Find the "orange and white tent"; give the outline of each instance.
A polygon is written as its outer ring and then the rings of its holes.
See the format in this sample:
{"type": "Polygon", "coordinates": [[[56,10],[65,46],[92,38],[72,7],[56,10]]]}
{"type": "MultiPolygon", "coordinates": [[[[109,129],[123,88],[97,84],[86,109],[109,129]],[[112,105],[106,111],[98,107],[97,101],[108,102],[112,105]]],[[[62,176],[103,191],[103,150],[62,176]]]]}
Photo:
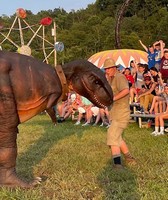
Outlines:
{"type": "Polygon", "coordinates": [[[129,49],[118,49],[114,50],[108,50],[100,52],[97,53],[91,56],[88,60],[89,61],[95,65],[100,68],[102,68],[105,60],[108,58],[112,58],[116,63],[116,65],[120,65],[124,67],[129,67],[130,65],[130,61],[132,60],[136,60],[137,63],[143,63],[143,64],[147,63],[147,53],[143,51],[139,50],[129,49]]]}

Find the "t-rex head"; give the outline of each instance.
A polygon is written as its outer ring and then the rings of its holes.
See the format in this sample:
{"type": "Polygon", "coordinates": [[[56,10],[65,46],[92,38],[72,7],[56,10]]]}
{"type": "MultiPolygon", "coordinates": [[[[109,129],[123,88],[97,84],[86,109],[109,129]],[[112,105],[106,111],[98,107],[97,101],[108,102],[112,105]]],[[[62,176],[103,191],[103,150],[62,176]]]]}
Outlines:
{"type": "Polygon", "coordinates": [[[70,62],[62,66],[62,68],[65,74],[68,83],[72,85],[74,91],[81,95],[86,97],[87,98],[95,105],[99,107],[101,107],[110,106],[113,102],[113,95],[112,90],[106,78],[104,73],[97,67],[88,61],[84,60],[76,60],[71,62],[70,62]]]}

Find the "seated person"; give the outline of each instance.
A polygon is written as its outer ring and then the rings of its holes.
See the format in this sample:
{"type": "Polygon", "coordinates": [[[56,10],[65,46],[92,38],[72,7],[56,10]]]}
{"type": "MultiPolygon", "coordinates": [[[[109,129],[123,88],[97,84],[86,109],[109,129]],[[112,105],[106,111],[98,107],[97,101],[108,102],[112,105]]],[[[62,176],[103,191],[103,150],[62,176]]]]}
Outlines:
{"type": "Polygon", "coordinates": [[[76,98],[75,99],[71,98],[71,100],[69,104],[70,105],[67,105],[65,113],[63,117],[65,120],[67,118],[76,111],[81,103],[81,96],[78,94],[76,94],[76,98]]]}
{"type": "MultiPolygon", "coordinates": [[[[91,124],[93,117],[96,117],[97,121],[99,118],[99,108],[93,105],[87,109],[86,112],[86,123],[81,126],[86,126],[91,124]]],[[[94,124],[95,127],[96,123],[96,121],[94,124]]]]}
{"type": "Polygon", "coordinates": [[[68,97],[68,101],[64,106],[62,110],[62,112],[60,118],[58,122],[62,122],[76,111],[78,107],[81,103],[81,96],[79,94],[71,93],[68,97]]]}
{"type": "Polygon", "coordinates": [[[164,87],[164,89],[159,95],[155,96],[154,96],[153,100],[149,113],[152,113],[154,109],[154,112],[155,114],[164,112],[167,106],[168,98],[168,87],[167,83],[164,87]]]}
{"type": "Polygon", "coordinates": [[[108,127],[106,128],[108,128],[110,124],[109,115],[108,108],[106,107],[105,109],[101,108],[99,110],[100,120],[101,118],[102,124],[99,126],[104,126],[104,125],[108,127]]]}
{"type": "Polygon", "coordinates": [[[158,71],[155,67],[151,67],[149,71],[151,76],[153,80],[153,81],[157,83],[159,78],[161,79],[161,73],[159,72],[158,71]]]}
{"type": "Polygon", "coordinates": [[[140,99],[140,104],[141,108],[143,108],[145,113],[149,113],[148,110],[149,104],[152,104],[153,98],[156,95],[155,90],[156,84],[154,81],[153,83],[150,76],[145,76],[144,78],[145,84],[143,85],[141,90],[138,96],[139,101],[140,99]]]}
{"type": "MultiPolygon", "coordinates": [[[[88,117],[89,118],[87,110],[91,108],[93,105],[88,99],[82,96],[81,99],[81,103],[78,107],[78,118],[75,124],[75,125],[79,125],[81,122],[81,120],[85,114],[85,121],[87,122],[88,117]]],[[[89,125],[88,123],[84,123],[86,124],[84,125],[89,125]]]]}
{"type": "Polygon", "coordinates": [[[65,100],[67,101],[62,101],[58,102],[58,104],[56,106],[56,113],[57,113],[59,118],[58,119],[59,124],[60,123],[64,121],[64,118],[63,118],[66,108],[67,107],[69,103],[69,99],[65,100]]]}
{"type": "Polygon", "coordinates": [[[168,119],[168,107],[167,107],[165,112],[159,113],[161,114],[156,115],[155,120],[155,131],[151,133],[152,135],[156,136],[160,135],[164,135],[164,120],[168,119]],[[160,131],[159,133],[159,129],[160,127],[160,131]]]}

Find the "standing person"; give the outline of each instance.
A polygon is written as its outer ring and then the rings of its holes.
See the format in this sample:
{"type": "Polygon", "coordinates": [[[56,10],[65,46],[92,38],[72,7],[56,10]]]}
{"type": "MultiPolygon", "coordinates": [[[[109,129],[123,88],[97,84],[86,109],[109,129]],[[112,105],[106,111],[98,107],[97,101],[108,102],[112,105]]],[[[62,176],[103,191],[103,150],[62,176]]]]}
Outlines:
{"type": "MultiPolygon", "coordinates": [[[[130,94],[131,104],[135,98],[133,97],[136,97],[137,98],[140,91],[141,91],[142,85],[144,85],[144,73],[147,73],[145,72],[145,68],[144,64],[140,63],[137,64],[138,68],[138,69],[135,76],[135,87],[132,87],[130,90],[130,94]]],[[[135,103],[137,100],[136,98],[135,103]]]]}
{"type": "Polygon", "coordinates": [[[162,75],[162,77],[165,83],[166,82],[167,84],[168,80],[168,49],[165,49],[164,46],[165,46],[163,42],[162,41],[160,42],[161,48],[161,55],[162,59],[161,57],[160,71],[162,75]]]}
{"type": "Polygon", "coordinates": [[[136,93],[135,90],[136,90],[135,87],[135,81],[133,75],[131,75],[131,71],[130,68],[125,68],[125,71],[123,73],[128,81],[130,93],[130,104],[134,102],[134,93],[136,93]]]}
{"type": "Polygon", "coordinates": [[[129,88],[134,87],[135,80],[134,79],[133,75],[131,75],[131,71],[130,68],[125,68],[124,72],[123,73],[128,81],[129,87],[129,88]]]}
{"type": "Polygon", "coordinates": [[[137,62],[135,60],[131,60],[130,63],[130,67],[129,67],[131,71],[131,76],[132,74],[135,80],[136,74],[136,73],[138,70],[137,62]]]}
{"type": "Polygon", "coordinates": [[[161,40],[160,41],[156,41],[153,45],[156,52],[155,61],[155,66],[158,71],[160,70],[161,56],[161,47],[160,43],[164,41],[161,40]]]}
{"type": "Polygon", "coordinates": [[[148,69],[151,69],[149,68],[154,67],[156,62],[155,61],[156,54],[156,50],[155,50],[153,45],[149,45],[147,48],[147,46],[143,44],[141,40],[139,40],[140,43],[143,48],[144,48],[148,55],[148,69]]]}
{"type": "Polygon", "coordinates": [[[125,157],[125,161],[129,164],[135,164],[136,162],[134,158],[132,157],[126,144],[122,137],[122,134],[124,130],[127,126],[129,122],[130,117],[129,96],[129,89],[128,82],[126,78],[123,74],[118,72],[117,67],[115,63],[112,59],[109,58],[105,60],[104,65],[106,76],[112,88],[114,96],[114,101],[113,105],[109,110],[109,115],[110,125],[107,132],[107,144],[110,148],[111,149],[112,157],[115,169],[116,168],[123,168],[121,161],[121,152],[123,153],[125,157]]]}

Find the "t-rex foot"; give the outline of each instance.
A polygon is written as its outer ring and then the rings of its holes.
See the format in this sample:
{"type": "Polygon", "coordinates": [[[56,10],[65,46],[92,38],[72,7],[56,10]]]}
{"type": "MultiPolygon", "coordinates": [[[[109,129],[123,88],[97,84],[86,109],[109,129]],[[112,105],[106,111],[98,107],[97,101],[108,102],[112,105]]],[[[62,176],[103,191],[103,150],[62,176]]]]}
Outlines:
{"type": "Polygon", "coordinates": [[[0,187],[5,187],[14,188],[18,187],[27,189],[32,188],[40,184],[42,180],[40,177],[36,177],[33,181],[29,183],[22,180],[18,177],[17,176],[15,170],[16,169],[7,169],[9,170],[5,169],[1,169],[0,172],[0,187]]]}

